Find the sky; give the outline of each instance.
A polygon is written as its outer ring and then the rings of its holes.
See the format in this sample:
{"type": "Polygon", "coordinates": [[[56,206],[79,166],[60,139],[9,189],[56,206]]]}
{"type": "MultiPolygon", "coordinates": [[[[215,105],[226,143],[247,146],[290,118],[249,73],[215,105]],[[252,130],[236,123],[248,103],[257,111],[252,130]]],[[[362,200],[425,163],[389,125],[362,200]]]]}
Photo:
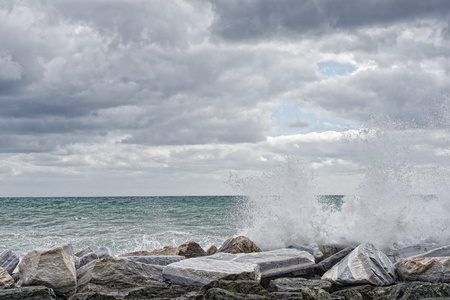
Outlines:
{"type": "Polygon", "coordinates": [[[365,140],[358,133],[378,119],[400,120],[402,132],[414,131],[415,146],[421,149],[421,160],[448,162],[448,129],[450,66],[450,1],[444,0],[320,0],[237,1],[233,0],[151,0],[68,0],[40,1],[0,0],[0,196],[80,196],[223,195],[240,193],[227,183],[230,174],[243,177],[266,172],[289,156],[313,173],[320,194],[353,194],[362,179],[365,159],[359,146],[349,140],[365,140]]]}

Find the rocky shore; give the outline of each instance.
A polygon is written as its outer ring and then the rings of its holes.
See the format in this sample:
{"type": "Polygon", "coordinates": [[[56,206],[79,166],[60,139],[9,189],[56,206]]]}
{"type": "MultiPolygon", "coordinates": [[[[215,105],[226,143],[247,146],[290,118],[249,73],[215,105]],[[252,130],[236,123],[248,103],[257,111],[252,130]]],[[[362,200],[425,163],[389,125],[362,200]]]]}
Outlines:
{"type": "Polygon", "coordinates": [[[268,251],[263,251],[248,238],[242,236],[226,240],[220,248],[212,247],[206,251],[192,240],[177,247],[167,246],[162,249],[126,253],[115,256],[106,247],[95,250],[88,248],[74,254],[71,244],[35,249],[26,254],[21,261],[16,254],[9,250],[0,251],[0,300],[19,299],[163,299],[333,299],[337,300],[364,299],[394,300],[401,299],[450,299],[450,246],[440,246],[418,245],[394,251],[383,252],[370,243],[346,247],[331,245],[292,245],[287,248],[268,251]]]}

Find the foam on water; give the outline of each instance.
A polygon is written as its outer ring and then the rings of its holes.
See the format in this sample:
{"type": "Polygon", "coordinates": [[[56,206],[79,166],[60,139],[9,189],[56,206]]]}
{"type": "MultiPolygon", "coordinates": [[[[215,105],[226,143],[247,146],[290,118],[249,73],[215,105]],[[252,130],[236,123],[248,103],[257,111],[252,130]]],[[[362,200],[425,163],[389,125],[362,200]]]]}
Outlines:
{"type": "Polygon", "coordinates": [[[294,243],[345,244],[354,244],[371,241],[380,247],[401,247],[414,244],[425,243],[450,244],[450,136],[449,127],[450,105],[448,96],[433,103],[432,109],[411,116],[381,117],[373,118],[367,123],[367,127],[358,131],[349,131],[345,137],[360,154],[354,159],[361,167],[361,172],[364,176],[355,195],[344,197],[341,209],[329,209],[316,197],[322,193],[316,187],[312,172],[293,158],[288,158],[274,169],[261,175],[242,178],[232,178],[231,183],[248,196],[245,221],[241,227],[240,232],[248,236],[263,248],[275,248],[294,243]]]}

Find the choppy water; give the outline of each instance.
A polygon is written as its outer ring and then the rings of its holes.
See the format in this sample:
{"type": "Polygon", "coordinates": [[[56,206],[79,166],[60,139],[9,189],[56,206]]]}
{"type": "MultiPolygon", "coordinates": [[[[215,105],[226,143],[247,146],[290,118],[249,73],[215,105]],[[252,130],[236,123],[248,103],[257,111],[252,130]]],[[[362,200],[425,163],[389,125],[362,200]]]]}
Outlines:
{"type": "Polygon", "coordinates": [[[48,246],[68,242],[72,244],[75,251],[90,247],[94,249],[103,246],[110,248],[114,254],[118,254],[129,251],[146,250],[161,248],[166,245],[177,246],[189,240],[197,241],[202,247],[207,248],[213,244],[220,247],[224,240],[237,233],[236,221],[238,217],[243,197],[219,196],[202,197],[97,197],[75,198],[0,198],[0,250],[10,249],[21,255],[39,246],[48,246]]]}

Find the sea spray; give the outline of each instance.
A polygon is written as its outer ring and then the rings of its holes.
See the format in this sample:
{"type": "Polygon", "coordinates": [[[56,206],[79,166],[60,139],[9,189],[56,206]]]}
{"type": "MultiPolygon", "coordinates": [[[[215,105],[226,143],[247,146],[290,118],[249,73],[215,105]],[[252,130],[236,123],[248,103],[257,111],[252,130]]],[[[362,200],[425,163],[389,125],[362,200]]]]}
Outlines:
{"type": "Polygon", "coordinates": [[[301,243],[306,243],[326,238],[326,221],[330,211],[324,210],[315,195],[313,178],[313,174],[293,158],[287,157],[284,161],[280,162],[276,168],[263,174],[240,178],[235,174],[230,177],[229,183],[248,197],[242,217],[242,223],[239,232],[244,235],[248,236],[264,249],[272,249],[282,247],[294,242],[301,243]]]}
{"type": "Polygon", "coordinates": [[[360,165],[360,171],[364,175],[354,195],[346,195],[340,209],[331,209],[319,201],[321,192],[316,186],[312,171],[291,156],[272,170],[261,175],[242,178],[234,177],[229,181],[248,197],[244,221],[240,229],[241,233],[248,236],[264,249],[283,247],[291,243],[347,244],[356,244],[364,242],[371,242],[383,248],[398,248],[414,244],[429,243],[450,244],[450,170],[450,127],[449,118],[450,112],[449,97],[444,97],[439,101],[434,101],[429,110],[416,115],[396,117],[380,116],[372,118],[362,130],[349,131],[342,136],[359,153],[352,159],[360,165]]]}

